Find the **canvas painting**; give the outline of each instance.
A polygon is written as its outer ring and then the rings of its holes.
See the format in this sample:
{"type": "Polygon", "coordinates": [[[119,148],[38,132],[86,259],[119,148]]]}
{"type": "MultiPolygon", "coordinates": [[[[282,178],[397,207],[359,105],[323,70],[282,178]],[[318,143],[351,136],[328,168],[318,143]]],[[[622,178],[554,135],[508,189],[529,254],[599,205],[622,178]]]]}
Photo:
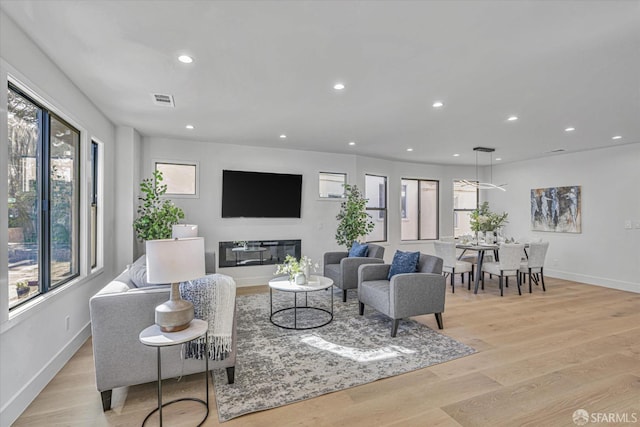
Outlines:
{"type": "Polygon", "coordinates": [[[543,231],[573,233],[581,233],[581,186],[569,186],[565,187],[555,187],[535,189],[531,189],[531,228],[535,231],[543,231]]]}

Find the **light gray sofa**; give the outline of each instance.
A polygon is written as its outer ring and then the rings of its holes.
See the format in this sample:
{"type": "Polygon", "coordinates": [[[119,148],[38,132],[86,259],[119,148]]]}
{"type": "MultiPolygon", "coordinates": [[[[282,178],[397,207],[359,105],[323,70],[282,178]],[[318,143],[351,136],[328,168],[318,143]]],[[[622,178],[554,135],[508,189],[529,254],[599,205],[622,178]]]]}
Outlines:
{"type": "Polygon", "coordinates": [[[442,313],[444,312],[446,283],[442,274],[443,262],[441,258],[430,255],[420,254],[416,273],[396,274],[388,280],[389,271],[391,266],[387,264],[370,264],[360,266],[358,272],[358,286],[359,314],[363,316],[365,305],[369,306],[389,317],[393,320],[391,327],[391,336],[395,337],[401,319],[408,317],[434,313],[436,318],[439,329],[443,329],[442,313]]]}
{"type": "MultiPolygon", "coordinates": [[[[104,411],[109,410],[111,406],[112,389],[121,387],[157,381],[156,349],[139,343],[139,334],[142,330],[155,323],[155,307],[169,299],[170,286],[166,285],[137,288],[129,273],[135,269],[131,266],[108,284],[90,299],[90,310],[93,348],[97,389],[101,394],[104,411]]],[[[162,369],[163,379],[203,372],[205,368],[204,360],[181,359],[181,346],[173,346],[162,349],[162,369]]],[[[234,312],[232,339],[232,349],[228,357],[221,361],[210,361],[209,369],[226,368],[227,378],[230,384],[234,382],[236,354],[236,313],[234,312]]]]}
{"type": "Polygon", "coordinates": [[[333,280],[335,286],[343,290],[343,302],[346,302],[347,294],[347,289],[356,289],[358,286],[358,267],[365,264],[380,264],[384,263],[384,247],[374,244],[369,244],[367,257],[348,257],[349,252],[345,251],[328,252],[324,254],[323,261],[323,275],[333,280]]]}

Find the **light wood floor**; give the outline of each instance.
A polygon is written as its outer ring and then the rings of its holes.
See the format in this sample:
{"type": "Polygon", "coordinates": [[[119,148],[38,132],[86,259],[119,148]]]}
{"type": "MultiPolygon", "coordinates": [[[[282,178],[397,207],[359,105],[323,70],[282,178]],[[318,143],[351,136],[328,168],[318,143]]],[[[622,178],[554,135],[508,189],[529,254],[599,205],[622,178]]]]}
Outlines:
{"type": "MultiPolygon", "coordinates": [[[[402,375],[267,411],[247,415],[222,424],[227,427],[242,426],[519,426],[573,426],[572,413],[581,407],[589,412],[612,412],[637,416],[640,424],[640,295],[549,278],[546,293],[534,287],[534,293],[520,296],[512,285],[501,299],[495,281],[488,281],[486,290],[475,295],[458,285],[454,295],[448,287],[443,333],[476,348],[477,354],[402,375]]],[[[147,413],[155,406],[157,397],[154,383],[114,390],[113,410],[102,413],[100,396],[95,387],[91,344],[90,339],[20,417],[14,426],[139,426],[147,413]]],[[[165,411],[165,426],[194,426],[203,415],[203,406],[184,404],[165,411]]],[[[164,387],[165,400],[178,395],[203,396],[203,375],[193,375],[179,382],[166,381],[164,387]]],[[[205,426],[218,426],[214,389],[210,388],[211,412],[205,426]]],[[[238,294],[265,292],[267,287],[239,288],[238,294]]],[[[434,315],[416,318],[436,330],[434,315]]],[[[158,425],[155,416],[147,425],[158,425]]]]}

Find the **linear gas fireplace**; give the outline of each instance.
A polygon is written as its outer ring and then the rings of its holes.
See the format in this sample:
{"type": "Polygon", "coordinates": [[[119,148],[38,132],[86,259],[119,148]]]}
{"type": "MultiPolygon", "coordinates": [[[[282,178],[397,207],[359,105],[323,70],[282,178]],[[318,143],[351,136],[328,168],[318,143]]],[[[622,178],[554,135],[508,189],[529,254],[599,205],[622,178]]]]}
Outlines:
{"type": "Polygon", "coordinates": [[[299,259],[301,255],[301,240],[267,240],[263,241],[228,241],[219,243],[219,267],[239,267],[260,265],[281,264],[287,255],[291,255],[299,259]]]}

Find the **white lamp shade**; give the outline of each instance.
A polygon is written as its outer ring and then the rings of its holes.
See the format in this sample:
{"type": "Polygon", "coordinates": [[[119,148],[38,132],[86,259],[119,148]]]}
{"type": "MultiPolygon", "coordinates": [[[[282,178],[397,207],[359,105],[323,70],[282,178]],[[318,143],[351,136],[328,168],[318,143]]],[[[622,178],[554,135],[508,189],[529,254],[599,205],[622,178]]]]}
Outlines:
{"type": "Polygon", "coordinates": [[[156,240],[150,240],[146,241],[146,250],[147,282],[153,284],[161,284],[181,282],[198,278],[205,276],[205,255],[204,238],[200,237],[195,238],[156,240]]]}
{"type": "Polygon", "coordinates": [[[172,227],[172,238],[190,238],[198,236],[198,226],[194,224],[174,224],[172,227]]]}

